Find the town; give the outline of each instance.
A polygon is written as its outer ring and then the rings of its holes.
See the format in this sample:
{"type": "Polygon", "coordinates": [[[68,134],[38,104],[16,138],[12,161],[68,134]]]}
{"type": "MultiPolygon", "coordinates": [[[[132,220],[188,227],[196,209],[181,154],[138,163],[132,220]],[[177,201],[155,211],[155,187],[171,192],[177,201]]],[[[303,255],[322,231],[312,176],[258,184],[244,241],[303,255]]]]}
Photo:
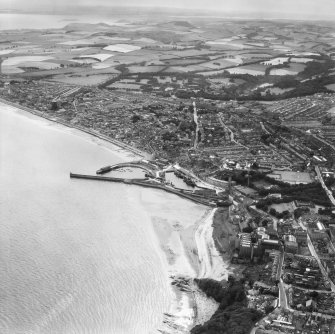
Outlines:
{"type": "MultiPolygon", "coordinates": [[[[241,279],[247,308],[255,311],[246,328],[253,333],[335,333],[335,174],[335,110],[334,75],[335,63],[333,49],[335,41],[329,27],[309,26],[307,32],[299,33],[288,24],[280,31],[280,24],[266,22],[263,33],[254,22],[241,33],[231,21],[229,27],[238,32],[223,39],[200,39],[199,45],[191,46],[192,39],[177,40],[173,45],[161,40],[158,45],[148,39],[159,37],[151,31],[137,40],[136,45],[118,44],[104,45],[109,41],[108,26],[90,27],[100,32],[88,40],[78,38],[79,25],[73,24],[69,33],[60,38],[60,31],[36,32],[9,32],[4,38],[14,40],[1,42],[0,57],[6,55],[1,64],[0,99],[33,112],[42,117],[109,139],[143,157],[135,163],[149,170],[149,174],[132,184],[155,187],[180,195],[196,202],[216,208],[213,226],[213,238],[220,253],[236,270],[234,280],[241,279]],[[15,59],[23,53],[38,56],[56,52],[60,59],[15,59]],[[19,42],[23,37],[44,45],[30,48],[19,42]],[[323,34],[323,39],[316,43],[314,34],[323,34]],[[276,27],[275,39],[266,32],[276,27]],[[305,40],[303,47],[292,38],[305,40]],[[54,38],[52,46],[45,36],[54,38]],[[113,58],[109,52],[120,52],[113,58]],[[72,58],[74,52],[81,53],[72,58]],[[102,48],[106,54],[100,54],[102,48]]],[[[178,21],[159,28],[167,29],[177,25],[181,31],[201,34],[194,25],[178,21]]],[[[126,41],[135,36],[130,29],[119,38],[126,41]]],[[[199,324],[190,332],[194,334],[206,333],[199,324]]],[[[108,177],[90,176],[90,178],[108,181],[108,177]]],[[[202,326],[214,326],[215,319],[202,326]]],[[[172,38],[166,33],[162,38],[172,38]]]]}

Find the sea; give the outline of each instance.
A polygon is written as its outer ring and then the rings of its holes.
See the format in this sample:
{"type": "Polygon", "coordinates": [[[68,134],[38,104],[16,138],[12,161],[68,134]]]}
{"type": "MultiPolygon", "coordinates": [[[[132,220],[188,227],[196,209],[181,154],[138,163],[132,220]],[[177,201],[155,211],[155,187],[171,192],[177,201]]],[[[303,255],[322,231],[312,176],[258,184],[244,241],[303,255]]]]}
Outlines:
{"type": "Polygon", "coordinates": [[[0,334],[50,333],[86,333],[145,334],[157,333],[163,321],[163,314],[168,311],[173,295],[168,274],[168,262],[153,228],[153,221],[161,220],[170,224],[190,225],[203,215],[205,208],[162,191],[124,184],[72,179],[68,176],[70,172],[93,174],[100,167],[136,158],[116,147],[97,138],[38,117],[10,106],[0,103],[0,334]]]}
{"type": "Polygon", "coordinates": [[[0,33],[2,29],[3,30],[30,29],[45,29],[62,28],[71,23],[89,23],[94,24],[102,22],[108,24],[121,26],[127,23],[118,20],[117,18],[108,16],[104,17],[99,16],[77,15],[63,15],[41,14],[16,13],[12,12],[0,12],[0,33]]]}

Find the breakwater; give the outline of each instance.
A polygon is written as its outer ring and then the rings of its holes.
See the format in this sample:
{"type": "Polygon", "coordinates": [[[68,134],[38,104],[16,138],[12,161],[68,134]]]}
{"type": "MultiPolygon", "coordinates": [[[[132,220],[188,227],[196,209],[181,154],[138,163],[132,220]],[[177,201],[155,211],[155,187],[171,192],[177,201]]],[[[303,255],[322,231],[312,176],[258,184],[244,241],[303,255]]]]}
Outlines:
{"type": "Polygon", "coordinates": [[[146,178],[147,179],[129,179],[110,177],[95,175],[86,175],[82,174],[70,173],[70,178],[93,180],[112,182],[118,182],[128,184],[136,185],[151,188],[160,189],[176,195],[190,200],[197,203],[212,207],[216,207],[216,203],[207,199],[207,198],[200,196],[194,195],[190,193],[186,193],[185,191],[181,190],[174,189],[158,183],[150,181],[146,178]]]}

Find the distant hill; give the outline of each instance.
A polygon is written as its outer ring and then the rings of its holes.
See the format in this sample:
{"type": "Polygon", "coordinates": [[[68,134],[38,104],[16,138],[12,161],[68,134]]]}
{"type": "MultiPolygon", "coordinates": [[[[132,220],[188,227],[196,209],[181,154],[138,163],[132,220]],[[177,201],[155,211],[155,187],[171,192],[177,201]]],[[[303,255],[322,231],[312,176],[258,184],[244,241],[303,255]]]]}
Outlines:
{"type": "Polygon", "coordinates": [[[90,31],[105,30],[110,29],[113,27],[105,23],[89,24],[91,23],[71,23],[67,25],[63,28],[68,32],[71,31],[90,31]]]}
{"type": "Polygon", "coordinates": [[[168,23],[173,24],[176,26],[178,26],[190,28],[197,28],[191,24],[187,21],[172,21],[168,23]]]}
{"type": "Polygon", "coordinates": [[[177,20],[179,21],[171,21],[159,23],[158,22],[157,27],[164,29],[178,30],[185,31],[190,31],[188,30],[193,29],[197,28],[187,21],[181,21],[177,20]]]}

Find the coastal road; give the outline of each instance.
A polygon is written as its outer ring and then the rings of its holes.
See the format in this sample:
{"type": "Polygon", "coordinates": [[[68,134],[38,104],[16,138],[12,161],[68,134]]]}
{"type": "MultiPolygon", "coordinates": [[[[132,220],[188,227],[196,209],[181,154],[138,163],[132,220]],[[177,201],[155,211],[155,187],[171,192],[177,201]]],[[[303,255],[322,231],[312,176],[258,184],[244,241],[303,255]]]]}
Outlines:
{"type": "Polygon", "coordinates": [[[280,281],[278,285],[279,291],[278,306],[283,308],[286,309],[288,308],[286,292],[285,291],[285,286],[283,281],[281,277],[282,275],[282,271],[284,260],[284,254],[282,253],[280,254],[279,267],[278,265],[277,279],[280,281]]]}
{"type": "Polygon", "coordinates": [[[279,302],[278,306],[284,308],[284,309],[288,309],[287,296],[286,297],[285,286],[283,281],[280,277],[279,290],[279,302]]]}
{"type": "Polygon", "coordinates": [[[334,206],[335,206],[335,200],[333,196],[331,191],[329,190],[325,184],[319,167],[317,166],[316,165],[315,169],[318,178],[329,199],[334,206]]]}
{"type": "Polygon", "coordinates": [[[197,149],[198,145],[199,131],[199,127],[197,111],[196,104],[194,100],[193,104],[194,112],[194,121],[196,124],[195,138],[194,143],[194,149],[197,149]]]}
{"type": "MultiPolygon", "coordinates": [[[[333,282],[330,279],[326,271],[323,266],[319,257],[312,242],[308,233],[307,234],[307,243],[312,256],[317,260],[319,267],[324,277],[328,278],[327,279],[330,283],[332,292],[335,292],[335,286],[333,282]]],[[[306,226],[302,223],[301,219],[299,217],[298,222],[298,223],[303,230],[307,230],[306,226]]]]}
{"type": "Polygon", "coordinates": [[[221,112],[218,116],[219,121],[221,125],[225,130],[229,132],[230,136],[231,143],[232,142],[233,142],[237,144],[240,144],[235,140],[233,131],[225,124],[223,120],[224,120],[224,117],[222,113],[221,112]]]}
{"type": "Polygon", "coordinates": [[[323,275],[330,283],[332,292],[335,292],[335,286],[333,282],[330,279],[326,271],[323,266],[319,257],[311,240],[309,235],[307,233],[307,243],[310,251],[312,255],[317,261],[320,269],[323,275]]]}

